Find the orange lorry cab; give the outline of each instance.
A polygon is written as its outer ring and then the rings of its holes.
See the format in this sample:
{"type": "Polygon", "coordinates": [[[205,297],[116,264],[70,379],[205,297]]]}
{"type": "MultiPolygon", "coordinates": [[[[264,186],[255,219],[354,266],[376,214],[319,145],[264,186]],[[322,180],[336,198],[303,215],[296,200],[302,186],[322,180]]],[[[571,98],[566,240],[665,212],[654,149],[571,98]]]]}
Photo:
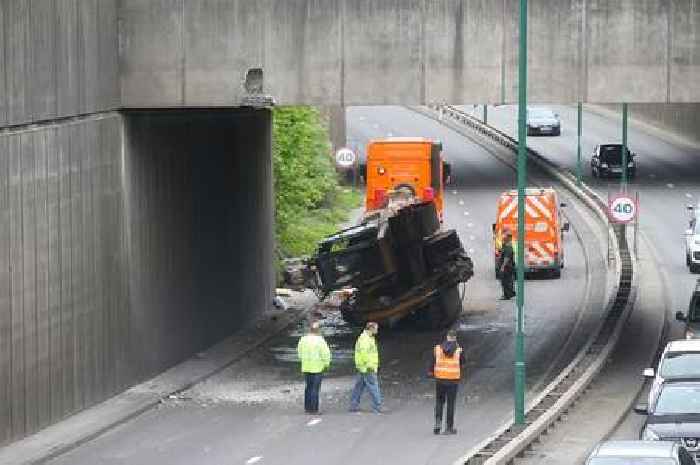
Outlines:
{"type": "MultiPolygon", "coordinates": [[[[527,188],[525,199],[525,272],[547,271],[555,278],[559,278],[564,264],[564,251],[563,232],[569,230],[569,224],[562,221],[561,208],[566,204],[560,204],[555,190],[551,188],[542,189],[538,188],[527,188]]],[[[518,207],[518,194],[515,189],[501,194],[498,201],[496,222],[493,226],[496,271],[498,271],[503,234],[507,229],[513,233],[513,248],[517,252],[518,207]]]]}
{"type": "Polygon", "coordinates": [[[363,170],[366,181],[366,208],[367,212],[386,208],[390,193],[401,190],[406,190],[417,199],[434,202],[441,222],[443,218],[444,196],[444,186],[449,180],[450,166],[442,160],[442,143],[424,138],[402,138],[396,137],[370,141],[367,148],[366,166],[363,170]]]}

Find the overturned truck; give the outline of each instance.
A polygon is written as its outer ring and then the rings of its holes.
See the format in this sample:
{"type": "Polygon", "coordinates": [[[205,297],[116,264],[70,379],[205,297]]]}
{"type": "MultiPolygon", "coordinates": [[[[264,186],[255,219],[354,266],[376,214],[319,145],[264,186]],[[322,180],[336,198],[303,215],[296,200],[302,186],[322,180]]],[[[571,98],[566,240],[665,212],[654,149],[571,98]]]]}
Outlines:
{"type": "Polygon", "coordinates": [[[340,308],[343,318],[353,324],[362,324],[368,321],[375,321],[387,325],[392,325],[403,319],[409,318],[422,328],[439,328],[451,325],[461,313],[463,307],[458,285],[467,281],[473,276],[473,263],[465,252],[455,230],[441,230],[434,202],[418,202],[397,208],[380,210],[365,218],[361,224],[339,232],[319,243],[317,254],[307,261],[307,274],[311,287],[316,288],[321,298],[326,298],[332,291],[344,290],[340,308]]]}

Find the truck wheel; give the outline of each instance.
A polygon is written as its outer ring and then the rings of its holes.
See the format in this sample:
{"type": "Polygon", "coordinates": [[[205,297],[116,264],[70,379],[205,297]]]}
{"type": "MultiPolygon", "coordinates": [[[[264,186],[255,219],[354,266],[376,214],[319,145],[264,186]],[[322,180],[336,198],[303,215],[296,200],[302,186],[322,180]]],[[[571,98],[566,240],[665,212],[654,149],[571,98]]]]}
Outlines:
{"type": "Polygon", "coordinates": [[[698,273],[700,272],[700,268],[698,265],[691,263],[689,267],[691,273],[698,273]]]}

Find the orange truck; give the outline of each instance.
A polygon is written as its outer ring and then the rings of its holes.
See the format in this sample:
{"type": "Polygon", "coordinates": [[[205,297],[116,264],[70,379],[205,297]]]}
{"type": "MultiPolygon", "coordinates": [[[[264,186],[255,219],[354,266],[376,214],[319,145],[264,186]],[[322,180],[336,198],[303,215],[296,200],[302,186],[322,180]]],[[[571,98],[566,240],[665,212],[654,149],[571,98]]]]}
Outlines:
{"type": "Polygon", "coordinates": [[[418,137],[404,138],[396,137],[370,141],[367,148],[367,161],[361,172],[366,182],[366,211],[371,212],[385,208],[392,192],[406,190],[418,200],[434,202],[441,223],[443,221],[444,199],[444,185],[449,182],[450,172],[450,165],[442,159],[442,146],[440,142],[418,137]]]}
{"type": "MultiPolygon", "coordinates": [[[[555,190],[551,188],[527,188],[525,198],[525,269],[526,273],[545,272],[555,278],[559,278],[564,264],[564,251],[563,232],[569,231],[569,224],[563,221],[561,209],[565,204],[559,203],[558,196],[555,190]]],[[[517,251],[518,207],[518,194],[517,189],[501,193],[498,201],[496,222],[493,226],[493,231],[496,273],[498,272],[503,234],[507,229],[513,233],[513,247],[517,251]]]]}

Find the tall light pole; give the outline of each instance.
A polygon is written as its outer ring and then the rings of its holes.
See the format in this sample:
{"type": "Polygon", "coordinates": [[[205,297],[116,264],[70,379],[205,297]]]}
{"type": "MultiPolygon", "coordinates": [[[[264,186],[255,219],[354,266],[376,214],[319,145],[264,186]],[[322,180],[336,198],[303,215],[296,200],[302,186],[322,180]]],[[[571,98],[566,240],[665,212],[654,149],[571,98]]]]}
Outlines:
{"type": "Polygon", "coordinates": [[[526,114],[527,108],[527,0],[520,0],[520,9],[518,83],[519,94],[518,105],[518,146],[517,169],[518,205],[517,263],[516,325],[515,338],[515,361],[514,365],[515,379],[514,419],[516,424],[523,424],[525,420],[525,387],[526,377],[524,335],[524,253],[525,245],[524,241],[525,227],[524,223],[525,213],[525,193],[527,178],[526,114]]]}
{"type": "Polygon", "coordinates": [[[577,144],[577,163],[576,168],[577,184],[581,187],[582,181],[581,151],[582,122],[582,103],[578,102],[578,113],[577,144]]]}
{"type": "Polygon", "coordinates": [[[628,161],[627,138],[628,109],[627,103],[622,103],[622,120],[622,165],[621,188],[622,192],[627,192],[628,174],[628,161]]]}

